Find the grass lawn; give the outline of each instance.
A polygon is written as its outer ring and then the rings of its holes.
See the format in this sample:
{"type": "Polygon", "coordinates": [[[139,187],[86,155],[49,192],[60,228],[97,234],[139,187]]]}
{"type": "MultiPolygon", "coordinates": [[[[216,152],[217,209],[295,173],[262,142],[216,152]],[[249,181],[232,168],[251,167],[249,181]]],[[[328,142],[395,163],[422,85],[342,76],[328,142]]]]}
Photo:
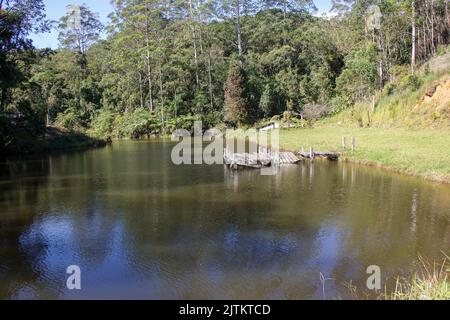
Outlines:
{"type": "Polygon", "coordinates": [[[300,129],[282,130],[280,134],[280,142],[281,148],[298,152],[303,145],[307,151],[312,145],[316,151],[337,151],[342,152],[342,137],[347,136],[347,144],[351,146],[351,138],[355,136],[358,150],[354,153],[350,150],[343,152],[342,160],[375,165],[403,173],[443,182],[450,183],[450,130],[418,130],[396,129],[350,128],[325,126],[309,129],[300,129]]]}

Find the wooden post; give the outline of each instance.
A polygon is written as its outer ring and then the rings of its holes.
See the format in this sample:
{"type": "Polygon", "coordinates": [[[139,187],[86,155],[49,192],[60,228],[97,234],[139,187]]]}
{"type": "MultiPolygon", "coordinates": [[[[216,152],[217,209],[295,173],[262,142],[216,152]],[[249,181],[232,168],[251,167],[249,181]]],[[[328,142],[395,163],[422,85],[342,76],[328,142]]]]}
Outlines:
{"type": "Polygon", "coordinates": [[[344,135],[342,138],[342,144],[343,150],[346,150],[346,138],[344,135]]]}
{"type": "Polygon", "coordinates": [[[314,149],[311,145],[310,152],[310,159],[313,160],[315,159],[315,156],[314,149]]]}
{"type": "Polygon", "coordinates": [[[356,139],[354,136],[352,139],[352,151],[355,152],[356,150],[356,139]]]}
{"type": "Polygon", "coordinates": [[[304,154],[305,152],[304,146],[302,146],[301,149],[301,153],[304,154]]]}

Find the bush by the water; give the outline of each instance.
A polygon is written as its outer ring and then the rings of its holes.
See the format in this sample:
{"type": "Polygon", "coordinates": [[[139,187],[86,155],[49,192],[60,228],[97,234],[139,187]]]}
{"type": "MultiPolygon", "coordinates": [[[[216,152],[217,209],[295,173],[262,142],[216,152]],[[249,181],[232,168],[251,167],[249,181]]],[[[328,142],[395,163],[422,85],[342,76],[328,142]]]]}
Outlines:
{"type": "Polygon", "coordinates": [[[174,118],[165,119],[163,127],[161,113],[156,113],[144,108],[138,108],[131,112],[123,114],[114,112],[110,110],[103,110],[96,115],[92,121],[88,134],[96,137],[105,138],[130,139],[137,139],[170,134],[177,129],[185,129],[193,133],[194,121],[203,121],[204,127],[208,127],[216,121],[213,117],[205,119],[201,116],[197,116],[187,115],[174,118]]]}

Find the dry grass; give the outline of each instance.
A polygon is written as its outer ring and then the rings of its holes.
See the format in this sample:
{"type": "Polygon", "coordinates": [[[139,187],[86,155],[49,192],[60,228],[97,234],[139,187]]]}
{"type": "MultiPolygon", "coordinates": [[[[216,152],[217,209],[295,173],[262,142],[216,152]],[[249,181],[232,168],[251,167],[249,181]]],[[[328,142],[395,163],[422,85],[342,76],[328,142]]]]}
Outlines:
{"type": "Polygon", "coordinates": [[[421,257],[419,260],[419,271],[413,275],[411,279],[403,278],[399,278],[397,279],[395,291],[389,294],[385,294],[383,298],[389,300],[450,300],[450,280],[449,276],[450,272],[450,260],[447,256],[442,263],[427,263],[421,257]]]}

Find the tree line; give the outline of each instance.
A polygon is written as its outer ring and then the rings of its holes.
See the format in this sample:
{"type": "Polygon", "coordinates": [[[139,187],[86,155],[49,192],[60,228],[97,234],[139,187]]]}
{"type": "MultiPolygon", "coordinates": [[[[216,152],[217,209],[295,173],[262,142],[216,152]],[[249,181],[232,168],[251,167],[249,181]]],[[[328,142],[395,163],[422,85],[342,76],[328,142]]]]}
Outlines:
{"type": "Polygon", "coordinates": [[[190,128],[194,119],[204,120],[205,126],[224,124],[231,126],[250,125],[260,120],[283,116],[304,119],[318,117],[352,107],[356,102],[371,99],[375,93],[395,84],[405,77],[411,81],[417,65],[448,47],[450,22],[447,0],[334,0],[331,15],[318,17],[313,0],[113,0],[109,23],[105,27],[87,5],[80,6],[77,12],[69,12],[57,22],[46,21],[43,0],[0,0],[0,114],[1,146],[18,141],[17,133],[37,137],[50,125],[86,132],[105,137],[140,137],[145,135],[170,133],[176,128],[190,128]],[[60,49],[34,49],[29,38],[30,33],[48,31],[51,27],[59,29],[60,49]]]}

